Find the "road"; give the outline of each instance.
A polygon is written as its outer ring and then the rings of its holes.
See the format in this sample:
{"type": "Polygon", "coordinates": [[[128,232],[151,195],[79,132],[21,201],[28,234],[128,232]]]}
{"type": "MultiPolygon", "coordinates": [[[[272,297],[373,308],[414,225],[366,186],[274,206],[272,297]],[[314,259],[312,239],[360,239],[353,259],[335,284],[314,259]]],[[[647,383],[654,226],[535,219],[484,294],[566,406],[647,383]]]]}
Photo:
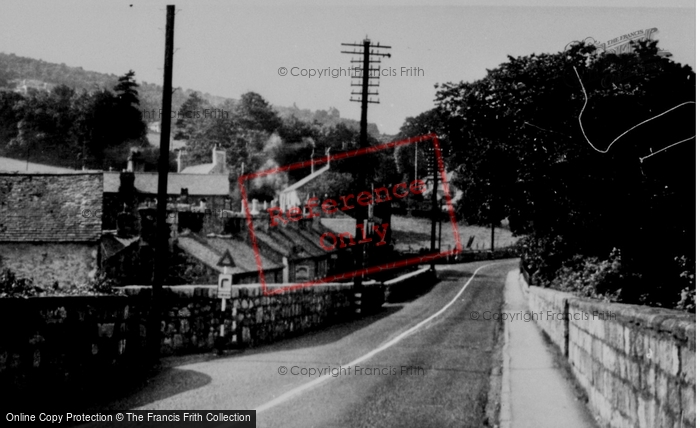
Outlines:
{"type": "Polygon", "coordinates": [[[508,271],[517,268],[517,262],[512,260],[439,266],[440,282],[428,293],[410,302],[390,305],[379,315],[225,357],[181,364],[164,371],[149,382],[147,386],[131,396],[110,405],[111,409],[198,410],[257,409],[257,427],[479,427],[484,425],[494,351],[498,352],[499,322],[483,319],[483,312],[499,312],[503,301],[503,288],[508,271]]]}

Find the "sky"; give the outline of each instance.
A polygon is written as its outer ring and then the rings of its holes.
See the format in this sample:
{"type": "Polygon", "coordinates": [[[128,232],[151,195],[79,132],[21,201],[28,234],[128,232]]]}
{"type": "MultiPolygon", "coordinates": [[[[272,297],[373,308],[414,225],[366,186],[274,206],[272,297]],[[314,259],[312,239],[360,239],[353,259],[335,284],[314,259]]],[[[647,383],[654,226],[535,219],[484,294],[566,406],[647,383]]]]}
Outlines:
{"type": "Polygon", "coordinates": [[[391,58],[382,58],[381,67],[390,75],[380,78],[379,103],[369,105],[369,122],[376,123],[383,134],[396,134],[405,119],[433,108],[437,83],[477,80],[512,56],[561,52],[569,42],[591,37],[601,43],[638,30],[656,27],[660,47],[671,52],[675,61],[695,67],[695,2],[691,0],[652,1],[601,0],[517,1],[387,1],[305,0],[291,4],[287,1],[99,1],[0,1],[0,51],[120,76],[132,68],[138,81],[162,84],[163,74],[166,4],[176,4],[173,85],[237,99],[245,92],[256,91],[273,105],[315,109],[338,108],[342,117],[359,120],[361,104],[351,102],[351,77],[331,77],[339,69],[347,70],[353,55],[341,54],[341,43],[360,43],[365,37],[390,47],[391,58]],[[326,69],[325,77],[293,75],[326,69]],[[281,66],[287,69],[287,75],[280,75],[281,66]]]}

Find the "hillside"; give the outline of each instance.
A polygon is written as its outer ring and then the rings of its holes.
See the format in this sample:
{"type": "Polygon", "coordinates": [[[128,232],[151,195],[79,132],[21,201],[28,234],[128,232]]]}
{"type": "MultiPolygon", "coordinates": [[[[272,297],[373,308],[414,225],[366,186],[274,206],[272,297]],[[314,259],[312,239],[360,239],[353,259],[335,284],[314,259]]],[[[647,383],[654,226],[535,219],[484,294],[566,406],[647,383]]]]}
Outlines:
{"type": "MultiPolygon", "coordinates": [[[[62,84],[76,89],[90,91],[96,88],[105,88],[112,89],[117,82],[119,76],[115,74],[108,74],[85,70],[81,67],[71,67],[64,64],[58,64],[30,58],[0,52],[0,90],[5,89],[15,90],[23,85],[38,89],[49,89],[62,84]]],[[[315,121],[324,126],[333,126],[339,123],[343,123],[354,128],[359,127],[359,122],[351,119],[341,118],[338,110],[332,107],[327,110],[318,110],[314,112],[308,109],[300,109],[295,105],[291,107],[274,107],[279,113],[281,117],[294,116],[303,121],[311,123],[315,121]]],[[[162,87],[157,84],[140,81],[138,90],[140,99],[140,106],[141,110],[158,111],[161,107],[162,87]]],[[[173,94],[173,110],[178,110],[194,90],[178,88],[173,94]]],[[[230,99],[200,92],[201,97],[214,106],[218,106],[230,99]]],[[[376,137],[380,137],[379,131],[376,124],[368,124],[368,132],[376,137]]],[[[121,75],[129,70],[121,70],[121,75]]],[[[135,74],[138,79],[138,69],[135,74]]]]}

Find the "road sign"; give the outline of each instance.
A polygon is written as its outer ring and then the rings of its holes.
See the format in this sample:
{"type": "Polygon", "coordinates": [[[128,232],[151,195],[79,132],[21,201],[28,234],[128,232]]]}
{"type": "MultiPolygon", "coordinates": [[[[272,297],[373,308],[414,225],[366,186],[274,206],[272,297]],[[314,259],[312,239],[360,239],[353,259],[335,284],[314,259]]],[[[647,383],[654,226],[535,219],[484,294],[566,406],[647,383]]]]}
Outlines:
{"type": "Polygon", "coordinates": [[[224,299],[231,298],[232,276],[231,274],[220,274],[218,284],[218,298],[224,299]]]}
{"type": "Polygon", "coordinates": [[[226,250],[224,254],[222,256],[217,263],[217,266],[228,267],[235,267],[235,264],[232,256],[229,251],[230,250],[226,250]]]}

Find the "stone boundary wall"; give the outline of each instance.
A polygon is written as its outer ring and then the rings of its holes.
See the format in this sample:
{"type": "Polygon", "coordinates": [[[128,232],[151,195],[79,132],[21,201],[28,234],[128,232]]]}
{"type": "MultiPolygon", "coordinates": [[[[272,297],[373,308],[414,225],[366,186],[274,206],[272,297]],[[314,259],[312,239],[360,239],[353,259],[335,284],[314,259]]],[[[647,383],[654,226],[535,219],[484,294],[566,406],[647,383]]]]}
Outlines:
{"type": "Polygon", "coordinates": [[[609,303],[576,297],[572,294],[539,287],[529,287],[521,276],[521,284],[532,312],[532,317],[562,352],[569,362],[574,376],[587,394],[590,407],[602,427],[622,427],[659,428],[694,427],[696,422],[695,405],[696,331],[695,315],[673,310],[633,305],[609,303]]]}
{"type": "Polygon", "coordinates": [[[391,303],[402,302],[410,299],[425,292],[437,282],[435,273],[430,271],[430,267],[426,266],[418,270],[385,282],[386,290],[386,301],[391,303]]]}
{"type": "MultiPolygon", "coordinates": [[[[231,298],[226,300],[225,310],[221,311],[221,299],[217,297],[217,285],[164,287],[161,328],[162,335],[161,350],[162,355],[190,353],[258,345],[293,336],[309,330],[353,319],[356,315],[356,310],[361,303],[363,314],[370,312],[370,308],[383,305],[383,285],[379,283],[366,284],[363,298],[355,295],[352,284],[327,283],[283,292],[276,295],[264,296],[260,284],[233,285],[231,298]],[[381,296],[373,303],[366,295],[381,296]],[[222,337],[220,330],[224,325],[222,337]]],[[[148,307],[151,294],[150,286],[129,286],[122,288],[139,307],[148,307]]],[[[268,285],[268,289],[273,291],[282,285],[268,285]]]]}
{"type": "MultiPolygon", "coordinates": [[[[139,379],[134,370],[147,369],[147,329],[151,298],[150,286],[124,286],[125,296],[76,296],[13,298],[0,298],[0,319],[5,327],[0,337],[0,384],[24,392],[55,386],[83,389],[95,387],[94,380],[113,379],[115,385],[128,378],[139,379]]],[[[217,286],[175,286],[163,288],[161,332],[161,355],[173,355],[254,346],[297,335],[310,330],[347,321],[375,312],[384,304],[385,286],[369,280],[361,293],[356,293],[351,283],[329,283],[284,292],[277,295],[263,296],[261,286],[257,284],[233,286],[231,298],[226,300],[226,309],[221,311],[221,300],[217,296],[217,286]]],[[[267,287],[272,290],[283,286],[272,284],[267,287]]]]}
{"type": "Polygon", "coordinates": [[[0,384],[8,388],[13,387],[20,390],[35,390],[45,385],[80,385],[96,379],[107,383],[109,379],[117,379],[124,374],[133,376],[135,368],[141,367],[142,357],[145,344],[145,330],[140,331],[139,327],[142,323],[137,312],[133,311],[126,296],[62,296],[58,297],[0,298],[0,321],[4,327],[0,341],[0,384]]]}

